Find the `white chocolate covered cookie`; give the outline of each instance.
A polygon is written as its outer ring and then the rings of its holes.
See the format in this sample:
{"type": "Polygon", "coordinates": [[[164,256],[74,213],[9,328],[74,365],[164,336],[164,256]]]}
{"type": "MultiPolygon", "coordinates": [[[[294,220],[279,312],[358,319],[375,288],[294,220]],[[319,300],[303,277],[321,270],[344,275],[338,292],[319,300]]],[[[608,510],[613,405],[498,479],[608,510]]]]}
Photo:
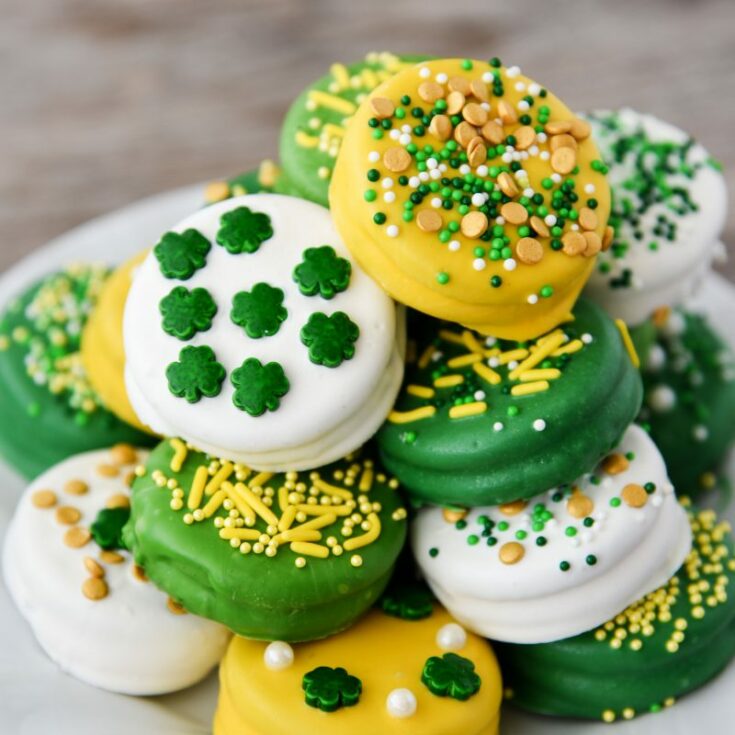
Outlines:
{"type": "Polygon", "coordinates": [[[303,470],[327,464],[358,448],[379,428],[392,406],[403,376],[404,314],[397,315],[395,303],[358,267],[342,243],[325,208],[296,198],[267,194],[233,198],[196,213],[165,235],[137,272],[127,301],[124,326],[127,389],[136,414],[158,434],[183,437],[195,447],[213,455],[227,457],[263,471],[303,470]]]}
{"type": "Polygon", "coordinates": [[[190,614],[152,585],[127,551],[120,547],[119,531],[129,512],[128,480],[138,461],[144,461],[148,453],[122,444],[112,449],[79,454],[53,467],[32,483],[20,501],[6,537],[4,552],[4,576],[9,591],[22,615],[27,619],[41,647],[65,672],[93,686],[124,694],[155,695],[183,689],[204,678],[220,660],[230,636],[224,627],[190,614]]]}
{"type": "Polygon", "coordinates": [[[557,487],[532,499],[498,506],[474,508],[465,515],[430,507],[419,511],[412,528],[414,554],[432,590],[453,616],[472,630],[491,639],[517,643],[541,643],[571,637],[601,624],[636,600],[663,584],[685,560],[690,548],[690,530],[686,514],[677,501],[658,450],[643,429],[631,425],[613,454],[607,456],[599,466],[570,485],[557,487]]]}

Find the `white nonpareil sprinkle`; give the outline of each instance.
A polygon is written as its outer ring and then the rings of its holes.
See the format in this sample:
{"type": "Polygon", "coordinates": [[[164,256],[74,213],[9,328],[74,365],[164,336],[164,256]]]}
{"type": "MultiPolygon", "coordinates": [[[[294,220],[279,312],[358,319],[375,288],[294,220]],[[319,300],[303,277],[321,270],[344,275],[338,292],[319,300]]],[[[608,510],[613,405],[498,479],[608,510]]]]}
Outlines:
{"type": "Polygon", "coordinates": [[[464,628],[460,625],[456,623],[447,623],[438,630],[436,637],[437,646],[442,650],[449,651],[457,651],[463,649],[467,642],[467,634],[464,628]]]}
{"type": "Polygon", "coordinates": [[[670,386],[664,385],[659,385],[652,390],[648,395],[647,401],[649,405],[654,411],[663,412],[671,410],[676,403],[676,395],[670,386]]]}
{"type": "Polygon", "coordinates": [[[541,86],[537,83],[535,82],[531,82],[528,87],[528,91],[530,95],[535,96],[539,94],[541,90],[541,86]]]}
{"type": "Polygon", "coordinates": [[[399,232],[399,229],[397,225],[391,224],[393,225],[389,225],[386,229],[386,234],[390,237],[394,238],[398,236],[399,232]]]}
{"type": "Polygon", "coordinates": [[[483,73],[482,78],[482,79],[485,83],[489,83],[493,82],[494,78],[492,72],[486,71],[488,72],[483,73]]]}
{"type": "Polygon", "coordinates": [[[581,341],[585,344],[591,344],[593,340],[593,339],[592,335],[588,333],[584,333],[581,337],[581,341]]]}
{"type": "Polygon", "coordinates": [[[389,177],[387,177],[382,180],[381,184],[384,189],[388,189],[393,187],[394,183],[393,179],[389,177]]]}
{"type": "Polygon", "coordinates": [[[527,297],[527,303],[534,305],[538,302],[538,297],[536,294],[532,294],[527,297]]]}
{"type": "Polygon", "coordinates": [[[482,206],[486,200],[486,195],[478,192],[473,194],[471,198],[472,204],[478,207],[482,206]]]}
{"type": "Polygon", "coordinates": [[[509,78],[514,78],[520,75],[521,71],[520,67],[516,66],[511,66],[506,69],[506,76],[509,78]]]}
{"type": "Polygon", "coordinates": [[[406,718],[414,715],[417,708],[417,700],[415,695],[410,689],[404,688],[399,688],[391,691],[386,700],[386,708],[390,716],[397,718],[406,718]]]}
{"type": "Polygon", "coordinates": [[[557,220],[556,216],[552,214],[548,214],[544,219],[545,224],[550,227],[556,226],[557,220]]]}
{"type": "Polygon", "coordinates": [[[709,436],[709,432],[706,426],[702,425],[696,425],[693,429],[692,433],[693,437],[696,441],[702,442],[706,441],[709,436]]]}
{"type": "Polygon", "coordinates": [[[391,129],[389,133],[389,137],[393,140],[397,140],[399,139],[401,134],[399,130],[394,128],[395,129],[391,129]]]}
{"type": "Polygon", "coordinates": [[[529,110],[531,108],[530,107],[529,103],[525,100],[520,100],[517,104],[517,109],[524,112],[529,110]]]}
{"type": "Polygon", "coordinates": [[[596,190],[595,184],[591,183],[587,183],[584,188],[585,193],[590,194],[594,193],[596,190]]]}
{"type": "Polygon", "coordinates": [[[477,401],[483,401],[486,397],[485,391],[479,390],[473,394],[474,399],[477,401]]]}
{"type": "Polygon", "coordinates": [[[546,427],[546,423],[545,420],[541,419],[536,419],[533,423],[533,429],[536,431],[544,431],[546,427]]]}
{"type": "Polygon", "coordinates": [[[392,203],[396,200],[396,196],[395,192],[391,191],[386,191],[383,196],[384,201],[387,203],[392,203]]]}
{"type": "Polygon", "coordinates": [[[542,150],[539,154],[539,158],[542,160],[549,160],[550,156],[550,152],[546,150],[542,150]]]}
{"type": "Polygon", "coordinates": [[[368,158],[369,162],[374,163],[379,161],[380,159],[380,155],[378,151],[372,151],[368,154],[368,158]]]}
{"type": "Polygon", "coordinates": [[[479,271],[483,271],[486,267],[486,261],[482,258],[477,258],[473,260],[473,266],[474,270],[479,271]]]}
{"type": "Polygon", "coordinates": [[[424,79],[430,77],[431,73],[430,69],[427,67],[422,67],[419,71],[419,76],[424,79]]]}
{"type": "Polygon", "coordinates": [[[498,421],[493,424],[493,427],[494,431],[499,432],[497,431],[502,431],[504,427],[503,423],[498,421]]]}
{"type": "Polygon", "coordinates": [[[263,656],[266,668],[272,671],[280,671],[288,668],[294,663],[294,650],[288,643],[280,641],[274,641],[265,648],[263,656]]]}
{"type": "Polygon", "coordinates": [[[430,200],[431,207],[436,208],[441,208],[442,204],[442,201],[440,197],[435,197],[430,200]]]}
{"type": "Polygon", "coordinates": [[[440,84],[445,84],[448,80],[448,76],[446,73],[440,72],[435,77],[436,81],[440,84]]]}
{"type": "Polygon", "coordinates": [[[410,144],[412,139],[410,134],[408,133],[402,133],[399,139],[399,143],[401,143],[401,145],[406,146],[410,144]]]}
{"type": "Polygon", "coordinates": [[[453,240],[448,243],[448,249],[453,252],[455,252],[459,250],[461,245],[459,241],[455,240],[453,240]]]}
{"type": "Polygon", "coordinates": [[[409,186],[412,188],[418,188],[421,182],[417,176],[413,176],[409,178],[409,186]]]}
{"type": "Polygon", "coordinates": [[[503,261],[503,266],[506,271],[514,271],[517,266],[517,262],[513,258],[509,258],[503,261]]]}
{"type": "Polygon", "coordinates": [[[482,164],[481,165],[477,167],[476,172],[478,176],[483,177],[487,176],[489,170],[487,166],[488,165],[482,164]]]}

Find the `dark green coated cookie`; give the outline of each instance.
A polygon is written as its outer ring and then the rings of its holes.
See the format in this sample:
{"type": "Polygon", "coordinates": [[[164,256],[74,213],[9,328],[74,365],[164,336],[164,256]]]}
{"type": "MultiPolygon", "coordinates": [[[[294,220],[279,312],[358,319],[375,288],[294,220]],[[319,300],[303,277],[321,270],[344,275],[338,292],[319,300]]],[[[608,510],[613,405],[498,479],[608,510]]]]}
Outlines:
{"type": "Polygon", "coordinates": [[[300,196],[328,207],[328,192],[332,170],[340,145],[346,122],[352,115],[363,98],[382,82],[404,67],[423,60],[425,56],[397,56],[387,52],[368,54],[364,61],[347,65],[334,63],[329,73],[312,84],[300,94],[289,109],[282,127],[279,148],[284,173],[277,182],[276,189],[278,193],[300,196]]]}
{"type": "Polygon", "coordinates": [[[735,439],[735,358],[730,350],[711,328],[705,317],[676,309],[660,320],[656,330],[656,342],[644,364],[643,375],[645,397],[640,419],[650,425],[650,433],[665,459],[671,480],[676,488],[691,492],[712,487],[716,484],[718,470],[727,451],[735,439]]]}
{"type": "Polygon", "coordinates": [[[12,303],[0,319],[0,455],[23,476],[32,478],[71,455],[122,443],[144,446],[151,444],[151,437],[125,424],[105,409],[86,377],[79,352],[81,331],[108,274],[107,267],[79,264],[49,276],[33,286],[12,303]]]}
{"type": "Polygon", "coordinates": [[[641,380],[615,324],[596,305],[581,299],[574,310],[574,319],[536,341],[520,343],[487,338],[456,325],[420,318],[414,322],[416,361],[408,365],[404,384],[395,407],[377,436],[383,462],[416,501],[449,506],[493,505],[529,497],[556,485],[571,482],[594,466],[615,444],[639,411],[642,394],[641,380]]]}
{"type": "Polygon", "coordinates": [[[190,451],[179,440],[164,441],[153,451],[143,473],[132,486],[132,516],[124,531],[124,541],[148,576],[190,612],[218,621],[242,636],[266,640],[301,641],[321,638],[347,628],[378,599],[388,582],[406,536],[406,513],[395,480],[388,478],[370,459],[354,456],[317,470],[277,474],[253,472],[225,461],[215,461],[200,452],[190,451]]]}
{"type": "Polygon", "coordinates": [[[727,523],[718,522],[713,511],[707,510],[690,516],[695,548],[686,563],[667,584],[632,605],[618,616],[596,630],[555,643],[534,645],[494,645],[502,666],[505,687],[512,692],[511,700],[516,706],[542,714],[613,721],[660,710],[682,695],[703,685],[723,669],[735,654],[735,597],[731,589],[735,575],[735,560],[732,555],[732,540],[727,523]]]}

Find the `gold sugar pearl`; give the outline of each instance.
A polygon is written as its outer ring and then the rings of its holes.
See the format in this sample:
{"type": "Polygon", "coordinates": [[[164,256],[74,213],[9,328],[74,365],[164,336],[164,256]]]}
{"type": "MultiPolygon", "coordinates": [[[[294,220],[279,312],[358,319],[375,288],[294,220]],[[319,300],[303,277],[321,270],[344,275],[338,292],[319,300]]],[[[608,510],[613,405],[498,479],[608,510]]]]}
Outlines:
{"type": "Polygon", "coordinates": [[[528,503],[526,500],[517,500],[511,502],[505,503],[498,506],[499,511],[504,515],[509,516],[514,516],[522,512],[527,507],[528,503]]]}
{"type": "Polygon", "coordinates": [[[464,509],[456,509],[444,508],[442,512],[444,520],[449,523],[456,523],[456,522],[464,519],[467,515],[468,511],[464,509]]]}
{"type": "Polygon", "coordinates": [[[648,502],[648,495],[642,486],[634,483],[630,483],[624,487],[621,496],[624,502],[631,507],[636,508],[641,508],[648,502]]]}
{"type": "Polygon", "coordinates": [[[383,97],[372,97],[369,103],[373,116],[379,119],[384,119],[391,118],[395,111],[395,105],[391,100],[383,97]]]}
{"type": "Polygon", "coordinates": [[[82,586],[82,591],[85,597],[93,601],[98,601],[104,599],[108,594],[108,586],[104,579],[97,577],[91,577],[86,579],[82,586]]]}
{"type": "Polygon", "coordinates": [[[130,500],[128,496],[122,493],[118,493],[113,495],[108,499],[106,503],[106,507],[110,509],[115,508],[126,508],[130,507],[130,500]]]}
{"type": "Polygon", "coordinates": [[[446,115],[436,115],[431,121],[429,128],[429,132],[441,141],[445,142],[451,137],[453,128],[450,118],[446,115]]]}
{"type": "Polygon", "coordinates": [[[394,173],[399,173],[406,170],[411,165],[411,155],[407,152],[405,148],[398,146],[387,149],[383,157],[383,163],[388,170],[394,173]]]}
{"type": "Polygon", "coordinates": [[[56,519],[58,523],[65,525],[72,525],[78,522],[81,518],[82,514],[78,509],[72,506],[60,506],[56,512],[56,519]]]}
{"type": "Polygon", "coordinates": [[[542,245],[535,238],[525,237],[519,240],[516,246],[516,256],[522,263],[532,265],[541,261],[544,253],[542,245]]]}
{"type": "Polygon", "coordinates": [[[475,239],[480,237],[488,230],[488,218],[483,212],[477,211],[473,211],[463,216],[460,224],[460,228],[463,235],[470,239],[475,239]]]}
{"type": "Polygon", "coordinates": [[[116,477],[121,473],[119,469],[116,465],[101,463],[96,468],[97,473],[101,476],[111,478],[116,477]]]}
{"type": "Polygon", "coordinates": [[[132,445],[125,443],[119,443],[112,447],[111,452],[112,461],[116,464],[121,465],[130,465],[137,462],[137,450],[132,445]]]}
{"type": "Polygon", "coordinates": [[[576,151],[577,147],[577,141],[570,135],[565,133],[563,134],[554,135],[549,138],[549,148],[552,153],[560,148],[566,147],[576,151]]]}
{"type": "Polygon", "coordinates": [[[104,563],[111,564],[118,564],[122,563],[125,559],[123,555],[115,551],[109,550],[102,550],[99,555],[99,559],[104,563]]]}
{"type": "Polygon", "coordinates": [[[148,578],[144,571],[142,567],[137,564],[133,564],[131,568],[132,573],[134,578],[141,582],[148,582],[148,578]]]}
{"type": "Polygon", "coordinates": [[[74,526],[65,532],[63,539],[64,544],[71,548],[80,548],[86,545],[91,540],[91,535],[88,529],[78,526],[74,526]]]}
{"type": "Polygon", "coordinates": [[[518,195],[520,191],[513,177],[507,172],[502,172],[497,178],[498,185],[503,193],[507,196],[513,198],[518,195]]]}
{"type": "Polygon", "coordinates": [[[527,221],[528,217],[528,213],[525,207],[521,204],[517,202],[508,202],[503,204],[500,210],[501,216],[509,223],[515,225],[520,225],[527,221]]]}
{"type": "Polygon", "coordinates": [[[439,100],[444,98],[445,92],[444,88],[436,82],[426,81],[420,84],[418,88],[418,93],[423,101],[432,104],[439,100]]]}
{"type": "Polygon", "coordinates": [[[417,226],[424,232],[430,233],[439,231],[441,229],[443,221],[441,215],[437,212],[431,209],[424,209],[419,212],[416,217],[417,226]]]}
{"type": "Polygon", "coordinates": [[[83,562],[85,567],[92,577],[97,577],[101,578],[105,576],[105,571],[103,567],[95,560],[89,556],[84,556],[83,562]]]}
{"type": "Polygon", "coordinates": [[[458,92],[466,97],[473,93],[472,90],[471,83],[465,77],[459,76],[453,76],[448,79],[447,85],[450,92],[458,92]]]}
{"type": "Polygon", "coordinates": [[[211,204],[225,200],[230,197],[230,192],[229,185],[224,181],[215,181],[207,184],[204,193],[204,198],[206,203],[211,204]]]}
{"type": "Polygon", "coordinates": [[[585,239],[586,245],[583,255],[586,257],[593,257],[599,253],[601,249],[601,240],[595,231],[586,231],[582,234],[585,239]]]}
{"type": "Polygon", "coordinates": [[[584,518],[590,515],[594,509],[594,503],[590,497],[577,490],[572,495],[567,502],[567,510],[572,517],[577,518],[584,518]]]}
{"type": "Polygon", "coordinates": [[[562,240],[564,253],[570,256],[576,256],[583,253],[587,246],[587,242],[581,233],[574,231],[569,231],[563,235],[562,240]]]}
{"type": "Polygon", "coordinates": [[[72,479],[65,483],[64,488],[64,492],[68,494],[77,496],[86,494],[90,488],[87,483],[78,479],[72,479]]]}
{"type": "Polygon", "coordinates": [[[167,603],[167,607],[170,612],[176,615],[182,615],[186,614],[186,610],[181,604],[177,602],[172,598],[168,596],[167,603]]]}
{"type": "Polygon", "coordinates": [[[505,137],[502,126],[493,120],[490,120],[482,126],[481,133],[484,138],[493,145],[497,146],[502,143],[505,137]]]}
{"type": "Polygon", "coordinates": [[[57,494],[51,490],[46,489],[44,490],[38,490],[32,494],[31,499],[32,504],[37,508],[45,509],[53,507],[57,502],[57,494]]]}
{"type": "Polygon", "coordinates": [[[576,154],[573,149],[566,147],[561,147],[552,153],[550,161],[552,169],[557,173],[564,175],[568,174],[576,167],[576,154]]]}
{"type": "Polygon", "coordinates": [[[582,207],[579,211],[578,223],[584,230],[595,230],[598,225],[598,217],[594,210],[588,207],[582,207]]]}
{"type": "Polygon", "coordinates": [[[618,453],[613,453],[606,456],[601,463],[601,470],[611,475],[616,475],[626,471],[629,467],[629,462],[625,455],[618,453]]]}
{"type": "Polygon", "coordinates": [[[522,559],[525,554],[525,549],[519,542],[507,542],[500,547],[499,552],[499,559],[504,564],[510,565],[518,563],[522,559]]]}

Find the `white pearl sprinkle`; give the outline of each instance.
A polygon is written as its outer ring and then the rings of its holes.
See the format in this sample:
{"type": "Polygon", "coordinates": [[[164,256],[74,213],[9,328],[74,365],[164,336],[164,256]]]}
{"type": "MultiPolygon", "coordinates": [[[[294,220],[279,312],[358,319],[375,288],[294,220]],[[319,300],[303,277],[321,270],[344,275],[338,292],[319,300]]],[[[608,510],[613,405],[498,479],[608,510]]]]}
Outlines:
{"type": "Polygon", "coordinates": [[[410,134],[408,133],[402,133],[399,138],[399,143],[401,143],[401,145],[406,146],[411,143],[412,138],[410,134]]]}
{"type": "Polygon", "coordinates": [[[542,150],[539,154],[539,158],[542,160],[549,160],[550,156],[550,152],[546,150],[542,150]]]}
{"type": "Polygon", "coordinates": [[[492,347],[496,344],[497,340],[498,339],[492,336],[488,336],[485,340],[485,345],[488,347],[492,347]]]}
{"type": "Polygon", "coordinates": [[[409,178],[409,186],[412,188],[416,188],[420,185],[420,181],[418,177],[417,176],[413,176],[409,178]]]}
{"type": "Polygon", "coordinates": [[[386,203],[391,203],[395,202],[396,196],[395,192],[391,191],[388,191],[384,193],[383,198],[386,203]]]}
{"type": "Polygon", "coordinates": [[[541,90],[541,86],[537,83],[535,82],[531,82],[528,87],[528,91],[530,95],[535,96],[539,94],[541,90]]]}
{"type": "Polygon", "coordinates": [[[394,238],[397,237],[399,233],[399,229],[397,225],[393,224],[389,225],[386,229],[386,234],[390,237],[394,238]]]}
{"type": "Polygon", "coordinates": [[[380,155],[378,151],[372,151],[368,154],[368,158],[369,162],[374,163],[380,160],[380,155]]]}
{"type": "Polygon", "coordinates": [[[545,420],[541,419],[536,419],[533,423],[533,429],[536,431],[544,431],[546,427],[546,423],[545,420]]]}
{"type": "Polygon", "coordinates": [[[450,651],[457,651],[462,649],[467,643],[467,634],[464,628],[460,625],[456,623],[447,623],[438,630],[436,637],[436,643],[441,650],[450,651]]]}
{"type": "Polygon", "coordinates": [[[455,240],[451,240],[448,244],[448,249],[453,252],[455,252],[459,250],[461,245],[459,241],[455,240]]]}
{"type": "Polygon", "coordinates": [[[538,302],[538,296],[535,294],[530,294],[527,298],[527,303],[534,305],[538,302]]]}
{"type": "Polygon", "coordinates": [[[468,164],[464,164],[459,167],[459,173],[463,175],[465,175],[471,173],[471,168],[468,164]]]}
{"type": "Polygon", "coordinates": [[[503,430],[504,426],[504,424],[503,423],[498,421],[493,424],[493,427],[494,431],[498,432],[503,430]]]}
{"type": "Polygon", "coordinates": [[[528,101],[524,100],[520,100],[517,104],[517,109],[520,111],[524,112],[529,110],[530,108],[528,101]]]}
{"type": "Polygon", "coordinates": [[[407,718],[414,715],[417,708],[417,701],[416,697],[412,691],[406,688],[399,688],[391,691],[388,696],[386,702],[386,707],[388,712],[392,717],[399,718],[407,718]]]}
{"type": "Polygon", "coordinates": [[[480,207],[485,203],[486,199],[484,194],[479,192],[472,195],[471,201],[474,206],[480,207]]]}
{"type": "Polygon", "coordinates": [[[541,143],[546,142],[548,138],[547,134],[545,132],[541,132],[537,134],[537,140],[541,143]]]}
{"type": "Polygon", "coordinates": [[[506,76],[509,78],[514,78],[520,75],[521,71],[520,66],[511,66],[506,69],[506,76]]]}
{"type": "Polygon", "coordinates": [[[486,71],[488,72],[483,73],[482,77],[482,81],[486,83],[490,83],[493,82],[494,78],[492,72],[486,71]]]}
{"type": "Polygon", "coordinates": [[[389,177],[387,177],[383,179],[381,183],[383,188],[388,189],[393,187],[394,183],[393,179],[389,177]]]}
{"type": "Polygon", "coordinates": [[[555,226],[557,222],[557,218],[556,216],[552,214],[548,214],[544,219],[545,224],[550,227],[551,227],[555,226]]]}
{"type": "Polygon", "coordinates": [[[487,176],[489,171],[488,166],[484,164],[481,164],[481,165],[477,167],[476,172],[478,176],[483,177],[487,176]]]}
{"type": "Polygon", "coordinates": [[[489,367],[494,368],[498,367],[500,363],[498,358],[497,357],[493,357],[488,359],[487,363],[489,367]]]}
{"type": "Polygon", "coordinates": [[[440,178],[441,178],[442,173],[440,169],[436,168],[429,171],[431,179],[436,180],[440,178]]]}
{"type": "Polygon", "coordinates": [[[473,260],[473,268],[477,271],[481,271],[485,269],[487,264],[483,258],[477,258],[473,260]]]}
{"type": "Polygon", "coordinates": [[[485,391],[479,390],[473,394],[474,399],[477,401],[483,401],[486,397],[485,391]]]}
{"type": "Polygon", "coordinates": [[[404,133],[411,133],[412,129],[410,125],[408,124],[404,124],[401,128],[401,132],[404,133]]]}
{"type": "Polygon", "coordinates": [[[438,83],[441,84],[445,84],[448,80],[448,75],[442,72],[437,74],[435,78],[438,83]]]}
{"type": "Polygon", "coordinates": [[[418,175],[419,178],[421,182],[425,182],[429,180],[430,176],[428,172],[429,171],[421,171],[418,175]]]}
{"type": "Polygon", "coordinates": [[[562,181],[562,177],[561,174],[555,172],[551,174],[550,178],[556,183],[560,183],[562,181]]]}
{"type": "Polygon", "coordinates": [[[581,341],[585,344],[591,344],[593,340],[593,339],[592,335],[588,333],[584,333],[581,337],[581,341]]]}
{"type": "Polygon", "coordinates": [[[427,67],[422,67],[419,71],[419,76],[422,78],[426,78],[430,77],[431,73],[430,69],[427,67]]]}
{"type": "Polygon", "coordinates": [[[515,270],[517,266],[517,262],[512,258],[509,258],[503,261],[503,266],[506,271],[511,271],[515,270]]]}
{"type": "Polygon", "coordinates": [[[280,641],[276,641],[271,643],[265,648],[263,656],[266,668],[272,671],[280,671],[288,668],[294,663],[294,650],[288,643],[280,641]]]}
{"type": "Polygon", "coordinates": [[[435,208],[441,208],[442,204],[442,199],[439,197],[435,197],[430,200],[431,207],[435,208]]]}
{"type": "Polygon", "coordinates": [[[401,134],[399,130],[397,129],[391,129],[389,133],[389,137],[393,140],[397,140],[399,139],[401,134]]]}
{"type": "Polygon", "coordinates": [[[596,190],[595,184],[589,183],[585,185],[584,189],[585,193],[590,194],[594,193],[596,190]]]}
{"type": "Polygon", "coordinates": [[[693,429],[692,433],[693,437],[696,441],[703,442],[708,438],[709,432],[706,426],[702,425],[696,425],[693,429]]]}
{"type": "Polygon", "coordinates": [[[652,390],[648,395],[647,402],[654,411],[661,412],[665,412],[671,410],[676,404],[676,395],[670,386],[664,385],[659,385],[652,390]]]}
{"type": "Polygon", "coordinates": [[[438,162],[434,157],[427,159],[426,164],[428,169],[434,169],[438,167],[438,162]]]}
{"type": "Polygon", "coordinates": [[[656,372],[662,369],[666,362],[666,351],[659,345],[654,343],[649,352],[645,367],[647,372],[656,372]]]}
{"type": "Polygon", "coordinates": [[[514,370],[518,367],[519,363],[519,362],[515,360],[511,360],[507,365],[507,366],[510,371],[514,370]]]}

